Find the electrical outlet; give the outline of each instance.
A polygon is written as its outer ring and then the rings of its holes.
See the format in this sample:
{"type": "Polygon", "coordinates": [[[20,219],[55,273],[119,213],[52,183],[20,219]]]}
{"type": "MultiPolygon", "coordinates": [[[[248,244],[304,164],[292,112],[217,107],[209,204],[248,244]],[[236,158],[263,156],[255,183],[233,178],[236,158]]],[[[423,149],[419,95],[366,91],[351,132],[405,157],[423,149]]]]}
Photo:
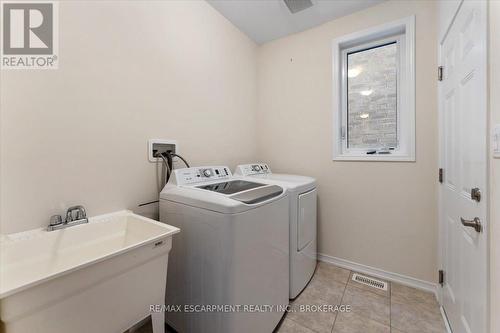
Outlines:
{"type": "MultiPolygon", "coordinates": [[[[155,154],[170,151],[174,153],[179,153],[179,150],[178,145],[176,140],[153,139],[148,140],[148,158],[150,162],[156,162],[160,159],[156,157],[155,156],[154,158],[155,154]]],[[[177,157],[172,160],[177,161],[177,157]]]]}
{"type": "Polygon", "coordinates": [[[498,124],[494,127],[492,135],[492,141],[493,157],[496,158],[500,158],[500,124],[498,124]]]}

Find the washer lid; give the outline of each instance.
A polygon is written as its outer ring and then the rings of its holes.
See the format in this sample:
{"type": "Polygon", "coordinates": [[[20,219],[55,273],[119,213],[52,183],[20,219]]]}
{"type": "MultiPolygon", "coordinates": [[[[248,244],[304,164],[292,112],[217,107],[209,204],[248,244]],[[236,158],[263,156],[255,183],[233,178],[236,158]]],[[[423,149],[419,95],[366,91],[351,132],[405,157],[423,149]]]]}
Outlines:
{"type": "Polygon", "coordinates": [[[283,187],[272,184],[260,183],[249,181],[245,181],[245,183],[257,184],[259,186],[231,194],[220,193],[212,189],[204,189],[200,187],[220,185],[226,182],[207,184],[203,185],[199,184],[195,186],[178,186],[169,184],[164,188],[160,194],[160,203],[165,200],[222,213],[229,214],[240,213],[272,202],[286,196],[287,192],[283,187]]]}
{"type": "Polygon", "coordinates": [[[223,182],[206,185],[197,186],[197,188],[216,192],[229,195],[244,191],[251,189],[265,186],[266,184],[259,183],[242,180],[231,180],[229,181],[223,182]]]}
{"type": "Polygon", "coordinates": [[[269,183],[279,185],[285,187],[291,191],[301,193],[316,188],[316,180],[311,177],[295,175],[283,174],[264,174],[262,175],[257,175],[246,177],[247,179],[251,178],[257,181],[261,180],[269,183]]]}
{"type": "Polygon", "coordinates": [[[252,204],[259,203],[280,195],[283,191],[283,188],[279,186],[253,182],[245,180],[232,180],[227,182],[215,183],[206,185],[196,186],[197,188],[220,193],[226,195],[230,198],[247,204],[252,204]]]}
{"type": "Polygon", "coordinates": [[[265,201],[272,198],[276,197],[283,193],[283,188],[279,186],[275,185],[269,186],[264,186],[248,191],[241,192],[231,196],[232,199],[240,201],[247,204],[253,204],[265,201]]]}

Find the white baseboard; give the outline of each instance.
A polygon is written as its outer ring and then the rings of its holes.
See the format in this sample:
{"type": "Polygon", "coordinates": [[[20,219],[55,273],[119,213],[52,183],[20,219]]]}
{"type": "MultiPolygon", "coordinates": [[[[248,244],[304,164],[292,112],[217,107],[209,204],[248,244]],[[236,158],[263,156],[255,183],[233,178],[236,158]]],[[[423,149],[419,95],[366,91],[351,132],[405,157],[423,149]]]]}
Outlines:
{"type": "Polygon", "coordinates": [[[329,263],[347,269],[366,274],[393,282],[399,283],[403,285],[434,293],[437,300],[438,296],[437,292],[438,290],[438,285],[434,283],[395,273],[376,268],[335,257],[324,254],[318,253],[318,260],[329,263]]]}

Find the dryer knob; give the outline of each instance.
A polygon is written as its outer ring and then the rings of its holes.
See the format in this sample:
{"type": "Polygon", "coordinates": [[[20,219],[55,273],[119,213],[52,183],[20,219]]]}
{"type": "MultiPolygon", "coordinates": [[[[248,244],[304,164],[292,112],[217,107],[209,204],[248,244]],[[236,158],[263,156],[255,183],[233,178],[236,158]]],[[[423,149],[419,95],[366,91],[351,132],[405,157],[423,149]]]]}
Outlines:
{"type": "Polygon", "coordinates": [[[208,177],[212,176],[212,171],[209,169],[204,169],[203,171],[203,175],[206,177],[208,177]]]}
{"type": "Polygon", "coordinates": [[[253,171],[260,171],[261,169],[262,168],[258,165],[253,165],[252,168],[253,171]]]}

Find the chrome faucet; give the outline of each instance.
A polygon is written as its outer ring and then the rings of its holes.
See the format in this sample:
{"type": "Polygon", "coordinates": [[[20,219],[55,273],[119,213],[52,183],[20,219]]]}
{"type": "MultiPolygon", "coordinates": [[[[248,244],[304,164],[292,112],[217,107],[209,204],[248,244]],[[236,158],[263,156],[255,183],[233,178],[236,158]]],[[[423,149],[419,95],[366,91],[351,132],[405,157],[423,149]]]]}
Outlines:
{"type": "Polygon", "coordinates": [[[73,206],[67,209],[66,216],[66,223],[83,219],[86,219],[86,212],[84,207],[80,205],[76,205],[78,206],[73,206]],[[76,211],[77,213],[76,218],[74,217],[73,212],[76,211]]]}
{"type": "Polygon", "coordinates": [[[86,211],[84,207],[80,205],[76,205],[78,206],[73,206],[67,209],[65,222],[63,221],[61,215],[53,215],[50,219],[50,223],[46,230],[50,231],[67,228],[68,227],[85,223],[89,223],[86,215],[86,211]],[[75,217],[74,212],[77,212],[75,217]]]}

